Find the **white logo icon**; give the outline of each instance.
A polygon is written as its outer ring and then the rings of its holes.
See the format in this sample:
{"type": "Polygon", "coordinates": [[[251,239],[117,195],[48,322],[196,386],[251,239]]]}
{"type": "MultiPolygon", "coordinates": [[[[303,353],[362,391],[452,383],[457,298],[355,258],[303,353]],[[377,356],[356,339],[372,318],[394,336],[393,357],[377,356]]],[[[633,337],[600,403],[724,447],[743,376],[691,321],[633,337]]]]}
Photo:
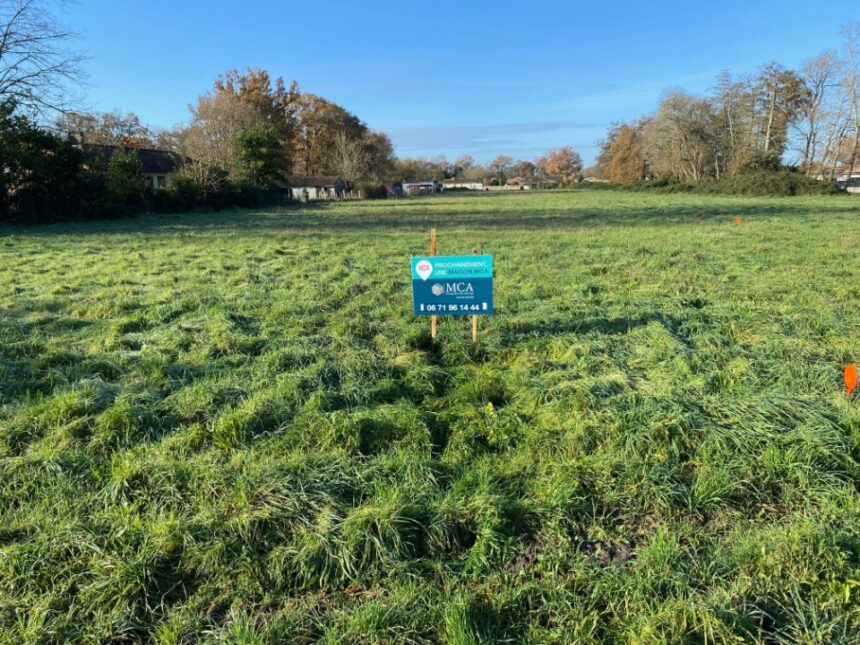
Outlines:
{"type": "Polygon", "coordinates": [[[432,273],[433,268],[431,263],[427,261],[420,261],[416,267],[416,271],[420,278],[425,281],[429,278],[432,273]]]}
{"type": "Polygon", "coordinates": [[[431,289],[432,293],[437,296],[443,295],[444,291],[444,287],[440,284],[434,284],[431,289]]]}

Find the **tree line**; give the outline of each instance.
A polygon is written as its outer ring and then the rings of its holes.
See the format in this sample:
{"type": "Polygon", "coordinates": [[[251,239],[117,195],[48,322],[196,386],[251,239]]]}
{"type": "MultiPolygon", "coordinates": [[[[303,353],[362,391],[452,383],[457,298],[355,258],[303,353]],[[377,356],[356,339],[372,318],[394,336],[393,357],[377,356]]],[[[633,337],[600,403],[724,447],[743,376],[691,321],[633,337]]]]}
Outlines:
{"type": "Polygon", "coordinates": [[[826,51],[810,59],[797,71],[775,63],[766,64],[754,74],[734,75],[727,71],[720,75],[712,91],[702,97],[679,89],[665,92],[655,112],[637,120],[612,126],[604,140],[591,174],[616,183],[628,183],[652,179],[664,179],[694,183],[710,180],[723,180],[756,173],[793,172],[810,179],[833,180],[841,168],[855,168],[860,150],[860,25],[846,25],[841,30],[843,45],[840,51],[826,51]]]}
{"type": "Polygon", "coordinates": [[[693,184],[710,183],[789,172],[796,192],[797,176],[808,179],[804,191],[826,187],[842,168],[855,168],[860,147],[860,25],[844,26],[842,50],[823,52],[795,71],[772,62],[753,74],[736,76],[724,71],[711,92],[701,96],[678,90],[666,92],[654,114],[610,128],[594,167],[583,171],[581,156],[570,146],[557,147],[532,160],[518,160],[503,154],[481,166],[468,154],[457,159],[397,159],[389,136],[374,130],[345,108],[260,69],[231,70],[218,77],[211,88],[191,105],[188,123],[164,131],[146,126],[135,114],[75,112],[72,83],[80,78],[81,57],[70,45],[74,35],[53,19],[48,0],[0,0],[0,221],[52,221],[121,215],[148,209],[173,211],[278,202],[288,175],[334,175],[371,196],[386,196],[394,182],[456,178],[502,184],[513,177],[550,177],[564,185],[590,174],[623,184],[655,179],[693,184]],[[166,187],[146,191],[139,158],[131,149],[154,148],[171,152],[182,166],[166,187]],[[92,152],[104,146],[118,146],[114,153],[100,157],[92,152]]]}
{"type": "Polygon", "coordinates": [[[461,179],[499,185],[512,178],[548,177],[556,180],[563,184],[581,179],[583,164],[580,154],[570,146],[561,146],[550,150],[533,160],[517,160],[507,155],[500,155],[494,158],[485,165],[478,164],[471,155],[464,155],[451,162],[443,155],[432,159],[398,159],[395,163],[393,175],[406,181],[417,180],[430,180],[461,179]]]}
{"type": "Polygon", "coordinates": [[[231,70],[216,79],[212,90],[196,99],[187,124],[168,130],[157,130],[142,123],[135,114],[75,112],[72,87],[80,83],[82,57],[73,47],[74,35],[53,17],[49,0],[0,0],[0,219],[8,221],[51,221],[122,214],[149,208],[169,210],[262,203],[279,199],[287,175],[337,175],[351,185],[384,183],[392,174],[395,160],[392,143],[386,134],[374,131],[345,108],[258,69],[231,70]],[[182,165],[166,187],[154,193],[145,189],[139,158],[128,149],[155,148],[172,152],[182,165]],[[120,147],[102,155],[94,153],[106,146],[120,147]]]}
{"type": "Polygon", "coordinates": [[[190,107],[189,122],[167,130],[149,127],[133,112],[94,113],[75,110],[72,88],[80,83],[82,56],[72,48],[75,35],[54,19],[49,0],[0,0],[0,157],[4,162],[0,176],[0,221],[39,222],[118,216],[146,210],[172,211],[270,203],[280,200],[288,175],[334,175],[370,196],[387,196],[396,182],[464,178],[499,184],[512,177],[549,176],[563,183],[580,178],[582,159],[570,146],[558,147],[533,160],[517,160],[502,154],[483,166],[467,155],[449,163],[446,159],[397,159],[389,136],[373,130],[345,108],[260,69],[231,70],[216,78],[211,90],[198,97],[190,107]],[[180,163],[180,170],[156,191],[146,189],[137,149],[156,149],[171,152],[180,163]]]}
{"type": "Polygon", "coordinates": [[[189,124],[158,132],[142,123],[134,113],[95,114],[66,111],[46,126],[38,123],[31,109],[11,95],[0,96],[0,151],[6,165],[0,181],[0,216],[7,220],[50,221],[125,213],[146,209],[175,211],[201,207],[260,204],[279,200],[287,175],[338,175],[350,184],[380,183],[390,175],[395,161],[392,143],[384,133],[372,131],[360,119],[342,107],[314,94],[300,92],[295,82],[287,86],[281,78],[272,79],[266,70],[249,70],[243,74],[233,70],[216,79],[213,90],[201,96],[192,107],[189,124]],[[144,190],[143,173],[133,149],[152,148],[173,152],[183,163],[166,188],[154,192],[144,190]],[[100,160],[97,151],[106,145],[123,148],[100,160]]]}

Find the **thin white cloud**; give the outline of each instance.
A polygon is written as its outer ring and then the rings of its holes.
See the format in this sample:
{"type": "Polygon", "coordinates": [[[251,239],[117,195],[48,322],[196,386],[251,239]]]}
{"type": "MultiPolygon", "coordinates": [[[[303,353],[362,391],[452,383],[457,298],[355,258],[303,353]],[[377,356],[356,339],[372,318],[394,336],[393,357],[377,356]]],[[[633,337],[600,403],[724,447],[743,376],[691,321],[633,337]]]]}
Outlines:
{"type": "Polygon", "coordinates": [[[632,105],[639,106],[644,102],[653,101],[656,109],[656,100],[664,90],[691,84],[699,88],[704,81],[715,81],[719,71],[711,70],[694,74],[610,89],[604,91],[585,94],[539,104],[533,104],[528,108],[543,111],[602,110],[627,107],[632,105]]]}
{"type": "Polygon", "coordinates": [[[603,124],[590,124],[565,121],[546,121],[475,126],[422,126],[389,128],[388,131],[400,152],[419,152],[432,151],[436,154],[443,152],[468,150],[473,154],[521,151],[534,147],[535,138],[551,133],[565,133],[566,138],[602,128],[603,124]]]}

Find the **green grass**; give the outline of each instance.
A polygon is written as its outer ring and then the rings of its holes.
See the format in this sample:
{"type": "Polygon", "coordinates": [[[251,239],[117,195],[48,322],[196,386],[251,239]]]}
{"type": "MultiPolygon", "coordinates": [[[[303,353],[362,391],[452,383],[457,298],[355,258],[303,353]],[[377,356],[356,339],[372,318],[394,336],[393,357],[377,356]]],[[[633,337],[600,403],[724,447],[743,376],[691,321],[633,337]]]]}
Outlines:
{"type": "Polygon", "coordinates": [[[841,390],[841,367],[860,358],[860,201],[850,198],[747,199],[578,191],[422,198],[398,201],[311,205],[301,209],[151,217],[106,223],[0,230],[0,642],[322,643],[632,643],[677,642],[857,643],[860,638],[860,407],[841,390]],[[467,252],[473,244],[496,257],[496,316],[481,319],[479,343],[471,345],[468,319],[441,319],[438,343],[430,342],[428,321],[411,316],[408,257],[426,252],[429,226],[438,227],[440,254],[467,252]]]}

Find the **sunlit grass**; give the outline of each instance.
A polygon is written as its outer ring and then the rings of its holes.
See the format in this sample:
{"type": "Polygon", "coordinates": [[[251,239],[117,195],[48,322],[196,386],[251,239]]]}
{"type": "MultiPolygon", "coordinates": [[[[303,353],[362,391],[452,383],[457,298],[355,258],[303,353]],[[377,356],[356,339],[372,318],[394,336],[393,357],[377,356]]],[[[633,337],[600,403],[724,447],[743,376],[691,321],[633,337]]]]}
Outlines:
{"type": "Polygon", "coordinates": [[[453,642],[844,642],[860,640],[860,408],[841,391],[841,367],[860,358],[860,201],[849,197],[754,199],[577,191],[564,193],[468,195],[175,216],[25,229],[0,228],[0,642],[453,642]],[[438,343],[430,342],[428,320],[412,317],[408,257],[426,252],[430,226],[438,229],[440,253],[465,253],[474,245],[496,257],[496,316],[481,319],[479,343],[471,345],[468,319],[441,319],[438,343]]]}

